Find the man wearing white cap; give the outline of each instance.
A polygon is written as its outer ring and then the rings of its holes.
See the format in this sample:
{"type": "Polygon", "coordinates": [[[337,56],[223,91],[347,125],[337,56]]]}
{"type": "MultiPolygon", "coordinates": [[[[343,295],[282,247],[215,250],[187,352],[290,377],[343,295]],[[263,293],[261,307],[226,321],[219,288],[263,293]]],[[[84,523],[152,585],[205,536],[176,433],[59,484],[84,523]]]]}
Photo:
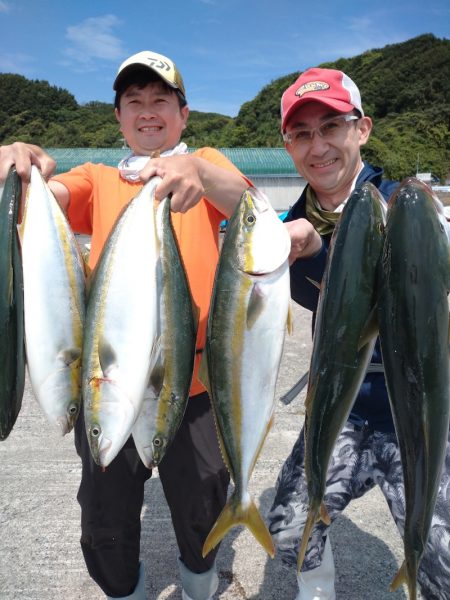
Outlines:
{"type": "MultiPolygon", "coordinates": [[[[281,102],[281,129],[286,148],[299,172],[309,182],[300,198],[290,210],[285,220],[291,235],[291,295],[295,301],[313,312],[314,321],[319,291],[310,281],[321,282],[324,271],[330,239],[341,210],[353,190],[367,180],[375,185],[386,200],[396,187],[396,183],[382,179],[382,170],[362,161],[361,148],[368,140],[372,126],[371,119],[364,115],[360,93],[354,82],[343,72],[332,69],[313,68],[306,71],[284,92],[281,102]]],[[[376,485],[380,486],[398,528],[402,533],[405,508],[401,460],[386,388],[378,340],[371,364],[347,422],[337,442],[330,462],[327,479],[328,484],[324,500],[332,521],[355,498],[360,497],[376,485]]],[[[275,499],[269,514],[269,526],[283,563],[297,566],[297,554],[308,511],[308,494],[304,470],[304,433],[303,429],[278,477],[275,499]]],[[[418,578],[423,597],[429,600],[442,600],[450,598],[450,555],[449,550],[450,528],[450,443],[426,550],[421,561],[418,578]]],[[[334,585],[335,571],[328,527],[321,521],[314,527],[298,579],[299,591],[296,600],[332,600],[336,598],[334,585]]]]}
{"type": "MultiPolygon", "coordinates": [[[[116,168],[87,163],[49,180],[49,185],[75,231],[91,235],[90,267],[94,268],[107,237],[123,207],[137,194],[147,180],[155,174],[163,178],[155,193],[160,200],[171,192],[172,222],[182,256],[194,302],[199,309],[199,321],[196,359],[188,406],[181,426],[158,468],[164,491],[171,513],[179,550],[179,564],[183,600],[210,600],[218,588],[218,578],[215,566],[217,548],[202,558],[203,543],[226,502],[229,477],[221,456],[208,395],[198,376],[198,367],[205,338],[207,315],[218,256],[220,222],[231,215],[243,192],[251,184],[224,155],[211,148],[203,148],[190,155],[180,139],[189,114],[183,81],[175,64],[168,57],[146,50],[130,57],[120,66],[114,83],[116,116],[131,152],[116,168]]],[[[109,598],[145,599],[145,579],[143,566],[140,562],[140,518],[144,494],[144,483],[152,474],[141,461],[131,438],[105,471],[95,464],[91,455],[81,414],[75,427],[75,444],[82,461],[82,479],[78,495],[81,508],[81,546],[89,573],[109,598]]],[[[15,163],[17,171],[25,183],[29,181],[32,163],[37,165],[47,179],[56,167],[53,159],[37,146],[21,143],[0,147],[0,181],[5,179],[11,165],[15,163]]]]}

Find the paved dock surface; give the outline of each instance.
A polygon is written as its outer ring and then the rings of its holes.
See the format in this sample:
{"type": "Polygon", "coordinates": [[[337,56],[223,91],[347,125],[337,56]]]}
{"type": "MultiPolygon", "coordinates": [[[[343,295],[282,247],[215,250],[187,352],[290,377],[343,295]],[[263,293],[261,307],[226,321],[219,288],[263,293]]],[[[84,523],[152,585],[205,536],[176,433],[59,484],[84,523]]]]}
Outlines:
{"type": "MultiPolygon", "coordinates": [[[[0,600],[101,600],[105,597],[87,574],[79,545],[80,512],[76,497],[81,472],[79,460],[73,447],[73,434],[62,437],[46,421],[27,383],[22,409],[14,429],[7,440],[0,443],[0,600]]],[[[336,584],[337,600],[408,600],[405,588],[390,594],[389,584],[403,559],[402,543],[381,493],[376,489],[354,503],[332,525],[332,541],[336,565],[336,584]]],[[[227,600],[294,600],[297,588],[294,570],[283,567],[279,558],[270,559],[248,531],[237,527],[226,536],[218,556],[220,584],[216,599],[227,600]]],[[[181,594],[176,560],[177,550],[169,513],[156,472],[147,484],[142,517],[142,559],[146,565],[146,586],[148,600],[180,600],[181,594]]],[[[304,419],[304,391],[288,407],[278,401],[275,422],[258,461],[251,482],[251,491],[264,517],[268,513],[274,494],[274,485],[279,471],[297,437],[304,419]]],[[[294,334],[287,337],[279,377],[277,398],[285,394],[308,368],[311,348],[309,313],[294,305],[294,334]]]]}

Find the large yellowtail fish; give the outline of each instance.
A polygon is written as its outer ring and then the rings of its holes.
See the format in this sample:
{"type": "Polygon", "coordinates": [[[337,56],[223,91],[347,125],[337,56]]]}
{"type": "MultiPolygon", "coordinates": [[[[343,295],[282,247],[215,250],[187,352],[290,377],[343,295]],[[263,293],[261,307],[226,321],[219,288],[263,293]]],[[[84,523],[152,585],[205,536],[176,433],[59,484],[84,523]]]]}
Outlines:
{"type": "Polygon", "coordinates": [[[376,313],[376,303],[377,275],[383,246],[386,205],[378,190],[371,183],[366,183],[359,189],[354,191],[344,208],[332,236],[327,262],[321,285],[317,312],[306,399],[305,446],[305,469],[309,499],[309,509],[298,557],[298,571],[301,568],[313,526],[319,518],[329,525],[330,518],[323,502],[326,486],[328,465],[337,439],[348,417],[363,380],[373,352],[377,332],[376,313]]]}
{"type": "Polygon", "coordinates": [[[158,341],[149,379],[149,384],[144,396],[141,412],[132,430],[134,442],[144,464],[150,469],[159,464],[176,433],[183,417],[188,399],[194,364],[197,324],[188,282],[171,223],[170,212],[170,199],[167,198],[160,202],[156,212],[156,223],[158,239],[158,250],[157,293],[159,301],[158,322],[158,341]]]}
{"type": "Polygon", "coordinates": [[[276,381],[289,317],[290,291],[288,257],[290,250],[290,239],[285,226],[278,218],[266,197],[253,188],[244,192],[236,209],[229,221],[221,252],[213,290],[207,332],[207,339],[201,367],[203,380],[210,393],[222,453],[234,484],[234,491],[207,538],[203,550],[204,556],[218,544],[230,528],[241,524],[246,526],[270,555],[274,556],[274,545],[269,532],[248,490],[248,486],[255,464],[273,420],[276,381]]]}
{"type": "Polygon", "coordinates": [[[155,226],[154,191],[160,179],[152,178],[126,207],[117,220],[105,244],[92,278],[89,294],[83,350],[82,385],[86,431],[92,455],[98,465],[105,467],[114,459],[130,435],[134,424],[141,410],[143,398],[157,344],[157,320],[158,316],[157,279],[158,248],[155,226]]]}
{"type": "Polygon", "coordinates": [[[450,286],[449,249],[445,223],[441,220],[431,191],[426,185],[414,178],[405,179],[389,201],[385,248],[382,263],[382,282],[379,305],[380,340],[387,385],[403,466],[406,511],[403,535],[405,559],[391,585],[393,591],[403,583],[407,584],[410,599],[415,600],[417,592],[417,572],[427,540],[436,501],[449,431],[449,367],[448,344],[449,318],[447,296],[450,286]]]}
{"type": "Polygon", "coordinates": [[[31,172],[31,180],[27,190],[25,210],[19,230],[22,247],[26,349],[28,371],[33,392],[48,420],[59,425],[63,434],[71,430],[78,416],[81,405],[81,357],[85,307],[85,280],[83,263],[75,237],[71,230],[64,214],[37,168],[33,166],[31,172]]]}
{"type": "Polygon", "coordinates": [[[21,197],[21,181],[13,167],[9,173],[1,192],[0,205],[0,440],[6,440],[13,427],[21,408],[25,377],[25,364],[22,265],[18,237],[16,228],[21,197]]]}

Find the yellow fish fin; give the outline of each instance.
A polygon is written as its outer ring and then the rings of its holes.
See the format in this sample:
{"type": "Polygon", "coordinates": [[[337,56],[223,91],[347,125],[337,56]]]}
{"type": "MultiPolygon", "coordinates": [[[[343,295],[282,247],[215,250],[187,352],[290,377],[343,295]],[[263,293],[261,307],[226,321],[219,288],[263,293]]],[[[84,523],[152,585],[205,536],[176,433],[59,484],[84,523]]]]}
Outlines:
{"type": "Polygon", "coordinates": [[[294,321],[293,316],[292,305],[293,304],[289,303],[286,326],[288,331],[289,335],[292,335],[294,330],[294,321]]]}
{"type": "Polygon", "coordinates": [[[393,592],[397,590],[402,584],[407,583],[407,581],[406,562],[404,561],[397,573],[392,581],[390,585],[390,591],[393,592]]]}
{"type": "Polygon", "coordinates": [[[202,553],[204,558],[222,540],[230,529],[239,525],[244,525],[250,530],[256,539],[272,558],[274,557],[275,549],[272,538],[253,500],[252,499],[247,507],[243,507],[233,494],[227,503],[206,539],[203,548],[202,553]]]}
{"type": "Polygon", "coordinates": [[[320,519],[328,526],[331,524],[331,520],[327,510],[326,506],[323,501],[320,506],[319,515],[320,519]]]}

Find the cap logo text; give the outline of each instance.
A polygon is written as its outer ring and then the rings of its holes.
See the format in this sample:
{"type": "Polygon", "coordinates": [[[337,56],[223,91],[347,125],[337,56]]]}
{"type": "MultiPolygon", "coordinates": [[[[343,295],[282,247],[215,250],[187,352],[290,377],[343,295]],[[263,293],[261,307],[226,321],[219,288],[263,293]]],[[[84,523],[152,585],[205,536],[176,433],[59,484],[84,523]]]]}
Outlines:
{"type": "Polygon", "coordinates": [[[168,63],[158,59],[154,58],[148,58],[149,66],[150,67],[156,68],[160,70],[164,69],[168,71],[170,70],[170,66],[168,63]]]}
{"type": "Polygon", "coordinates": [[[330,85],[328,83],[321,81],[312,81],[307,83],[306,83],[301,86],[296,90],[295,95],[301,97],[305,94],[311,92],[322,91],[330,88],[330,85]]]}

